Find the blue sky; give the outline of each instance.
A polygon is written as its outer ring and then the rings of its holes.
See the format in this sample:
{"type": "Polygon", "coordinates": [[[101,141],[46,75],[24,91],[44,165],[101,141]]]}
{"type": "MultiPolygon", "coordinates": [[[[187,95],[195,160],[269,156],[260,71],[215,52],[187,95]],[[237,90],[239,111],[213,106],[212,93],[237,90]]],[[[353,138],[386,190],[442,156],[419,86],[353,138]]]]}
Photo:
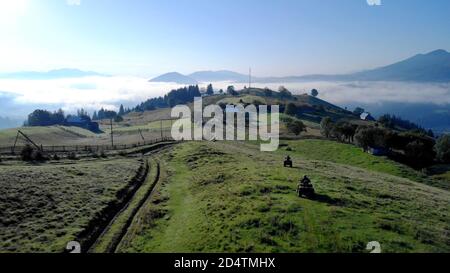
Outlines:
{"type": "Polygon", "coordinates": [[[369,6],[365,0],[157,0],[80,0],[78,5],[77,0],[0,0],[0,72],[27,70],[45,70],[64,67],[71,67],[113,74],[147,76],[152,76],[170,71],[188,73],[201,70],[229,69],[245,73],[251,65],[254,73],[261,76],[297,75],[315,73],[345,73],[387,64],[421,53],[440,48],[450,51],[450,0],[382,0],[382,6],[369,6]]]}

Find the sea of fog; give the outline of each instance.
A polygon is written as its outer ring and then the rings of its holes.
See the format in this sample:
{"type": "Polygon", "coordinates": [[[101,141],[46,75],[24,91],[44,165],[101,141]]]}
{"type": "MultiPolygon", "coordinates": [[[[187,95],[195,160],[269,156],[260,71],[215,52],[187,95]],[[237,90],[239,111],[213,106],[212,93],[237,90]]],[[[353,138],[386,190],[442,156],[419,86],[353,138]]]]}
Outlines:
{"type": "MultiPolygon", "coordinates": [[[[165,83],[153,83],[144,78],[123,76],[115,76],[113,77],[92,77],[50,80],[22,80],[0,79],[0,117],[17,120],[24,119],[28,113],[37,108],[44,108],[50,110],[61,108],[67,112],[73,112],[79,108],[84,108],[90,111],[101,108],[116,110],[121,103],[128,107],[132,107],[149,98],[163,95],[169,91],[184,85],[165,83]]],[[[297,83],[252,83],[253,87],[268,87],[276,91],[281,84],[295,94],[307,93],[313,88],[318,89],[320,98],[343,107],[350,109],[360,105],[375,115],[386,113],[396,114],[419,123],[425,127],[445,131],[450,129],[450,83],[429,84],[425,83],[376,82],[301,82],[297,83]]],[[[233,85],[238,89],[243,88],[246,84],[225,82],[212,82],[215,89],[225,89],[229,85],[233,85]]],[[[207,83],[199,85],[204,88],[207,83]]]]}

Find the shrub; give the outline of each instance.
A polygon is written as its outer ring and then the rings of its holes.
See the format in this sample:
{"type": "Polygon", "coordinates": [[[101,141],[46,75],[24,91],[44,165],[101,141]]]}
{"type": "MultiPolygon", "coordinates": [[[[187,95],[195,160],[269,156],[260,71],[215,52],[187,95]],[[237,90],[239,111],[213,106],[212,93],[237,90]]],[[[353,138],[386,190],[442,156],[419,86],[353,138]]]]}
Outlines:
{"type": "Polygon", "coordinates": [[[333,123],[330,117],[325,117],[323,118],[322,119],[320,125],[321,130],[321,134],[327,138],[329,138],[330,137],[333,126],[333,123]]]}
{"type": "Polygon", "coordinates": [[[341,141],[345,140],[349,142],[353,142],[354,141],[354,137],[356,133],[357,126],[345,121],[340,121],[332,126],[331,127],[331,134],[340,141],[341,141]]]}
{"type": "Polygon", "coordinates": [[[68,156],[68,159],[73,160],[77,160],[78,159],[76,153],[74,152],[70,152],[68,156]]]}
{"type": "Polygon", "coordinates": [[[34,149],[28,144],[26,144],[22,149],[21,153],[21,157],[23,161],[32,161],[33,159],[33,153],[34,149]]]}
{"type": "Polygon", "coordinates": [[[288,122],[286,125],[289,131],[293,133],[298,136],[299,135],[303,132],[306,131],[306,127],[303,123],[302,121],[298,120],[293,120],[295,121],[288,122]]]}
{"type": "Polygon", "coordinates": [[[437,141],[434,147],[437,157],[438,160],[444,163],[450,163],[450,134],[443,134],[437,141]]]}
{"type": "Polygon", "coordinates": [[[47,160],[47,159],[44,155],[40,150],[34,150],[32,156],[32,160],[38,161],[42,161],[47,160]]]}
{"type": "Polygon", "coordinates": [[[34,149],[31,145],[28,144],[24,146],[21,152],[21,157],[23,161],[43,161],[49,159],[47,158],[46,158],[42,152],[42,151],[34,149]]]}
{"type": "Polygon", "coordinates": [[[122,116],[116,116],[114,119],[115,122],[122,122],[124,120],[122,116]]]}
{"type": "Polygon", "coordinates": [[[284,112],[286,115],[295,116],[297,112],[297,106],[293,103],[288,103],[288,104],[285,109],[285,112],[284,112]]]}
{"type": "Polygon", "coordinates": [[[387,131],[384,130],[379,128],[371,127],[359,126],[356,132],[355,138],[358,145],[361,147],[366,151],[367,151],[369,147],[372,147],[387,148],[386,141],[387,131]]]}

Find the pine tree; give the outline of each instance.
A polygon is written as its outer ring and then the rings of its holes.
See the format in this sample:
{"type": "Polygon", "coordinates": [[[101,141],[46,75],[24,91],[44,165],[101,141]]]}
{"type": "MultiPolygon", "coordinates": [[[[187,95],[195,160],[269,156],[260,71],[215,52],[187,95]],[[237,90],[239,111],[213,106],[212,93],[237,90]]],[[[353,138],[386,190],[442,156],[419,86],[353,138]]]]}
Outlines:
{"type": "Polygon", "coordinates": [[[125,113],[123,105],[121,103],[118,115],[121,116],[123,116],[125,113]]]}
{"type": "Polygon", "coordinates": [[[214,90],[212,84],[209,84],[207,87],[207,89],[206,94],[208,95],[212,95],[214,94],[214,90]]]}

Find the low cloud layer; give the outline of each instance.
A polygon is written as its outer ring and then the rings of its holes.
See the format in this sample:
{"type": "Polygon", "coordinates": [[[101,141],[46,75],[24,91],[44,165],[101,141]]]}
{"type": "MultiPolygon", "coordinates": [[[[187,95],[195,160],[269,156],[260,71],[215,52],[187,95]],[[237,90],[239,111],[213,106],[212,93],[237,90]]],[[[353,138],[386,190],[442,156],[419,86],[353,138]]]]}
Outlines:
{"type": "MultiPolygon", "coordinates": [[[[295,93],[307,93],[314,88],[319,90],[319,97],[327,101],[337,104],[358,103],[371,104],[388,102],[405,103],[415,103],[450,104],[450,83],[440,84],[411,83],[395,82],[348,82],[344,83],[332,82],[308,82],[304,83],[295,83],[283,85],[287,88],[295,93]]],[[[269,85],[268,88],[276,88],[276,85],[269,85]]]]}
{"type": "MultiPolygon", "coordinates": [[[[150,83],[147,79],[135,77],[117,77],[93,77],[51,80],[0,80],[0,91],[9,94],[8,101],[18,105],[52,105],[56,108],[61,107],[69,112],[81,107],[92,109],[103,107],[115,110],[120,103],[132,106],[149,98],[163,95],[172,89],[180,87],[182,85],[166,83],[150,83]]],[[[392,102],[399,103],[423,103],[443,105],[450,104],[450,84],[431,84],[384,82],[350,82],[346,83],[326,82],[307,82],[303,83],[291,83],[283,85],[296,94],[305,93],[314,88],[318,89],[320,98],[339,105],[355,104],[376,104],[392,102]]],[[[267,84],[260,84],[256,83],[253,85],[261,88],[266,87],[277,90],[281,83],[267,84]]],[[[219,82],[213,84],[215,89],[224,88],[233,83],[219,82]]],[[[233,84],[238,88],[242,88],[245,84],[233,84]]],[[[0,96],[0,103],[4,104],[5,98],[0,96]]]]}
{"type": "Polygon", "coordinates": [[[149,83],[146,79],[134,77],[86,77],[81,78],[50,80],[0,80],[0,90],[14,96],[13,103],[23,105],[53,105],[56,107],[61,107],[68,112],[81,107],[89,109],[97,109],[101,107],[115,110],[120,103],[124,103],[132,105],[152,97],[159,96],[164,94],[172,89],[180,87],[179,85],[162,83],[149,83]]]}

